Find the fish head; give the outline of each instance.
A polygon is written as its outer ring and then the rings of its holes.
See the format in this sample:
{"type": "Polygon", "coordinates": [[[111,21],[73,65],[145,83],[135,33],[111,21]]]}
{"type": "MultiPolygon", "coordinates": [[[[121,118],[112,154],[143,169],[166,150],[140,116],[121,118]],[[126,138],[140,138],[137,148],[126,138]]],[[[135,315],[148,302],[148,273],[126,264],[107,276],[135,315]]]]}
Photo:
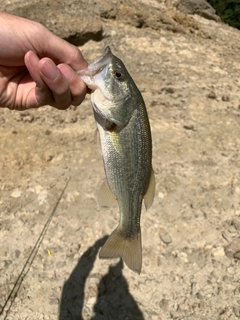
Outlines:
{"type": "Polygon", "coordinates": [[[130,102],[132,95],[132,89],[131,82],[133,82],[126,68],[120,59],[113,55],[109,47],[107,47],[102,57],[96,60],[85,69],[77,72],[82,79],[91,90],[91,98],[94,110],[104,118],[118,125],[122,125],[128,122],[133,112],[133,106],[130,102]]]}

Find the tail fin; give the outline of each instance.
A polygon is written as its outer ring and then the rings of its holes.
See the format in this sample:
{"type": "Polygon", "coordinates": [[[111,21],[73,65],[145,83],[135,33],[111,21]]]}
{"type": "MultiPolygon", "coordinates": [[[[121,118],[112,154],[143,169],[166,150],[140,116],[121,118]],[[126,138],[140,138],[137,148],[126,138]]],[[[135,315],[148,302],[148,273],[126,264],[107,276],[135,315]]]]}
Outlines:
{"type": "Polygon", "coordinates": [[[141,231],[133,238],[126,237],[125,233],[121,229],[119,225],[112,233],[100,251],[99,256],[100,259],[122,258],[123,260],[130,269],[139,274],[140,274],[142,265],[142,258],[141,235],[141,231]]]}

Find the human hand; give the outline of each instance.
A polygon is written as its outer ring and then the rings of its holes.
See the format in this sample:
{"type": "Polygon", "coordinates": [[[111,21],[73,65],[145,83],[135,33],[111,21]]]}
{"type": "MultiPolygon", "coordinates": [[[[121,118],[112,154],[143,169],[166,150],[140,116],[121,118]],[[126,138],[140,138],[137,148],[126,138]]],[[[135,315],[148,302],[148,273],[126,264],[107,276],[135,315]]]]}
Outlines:
{"type": "Polygon", "coordinates": [[[79,105],[83,100],[87,90],[86,86],[78,75],[73,71],[86,68],[87,64],[78,48],[70,44],[52,33],[42,25],[36,22],[15,16],[0,12],[0,73],[0,107],[6,107],[13,110],[22,110],[39,107],[45,105],[50,105],[59,109],[65,109],[72,105],[79,105]]]}

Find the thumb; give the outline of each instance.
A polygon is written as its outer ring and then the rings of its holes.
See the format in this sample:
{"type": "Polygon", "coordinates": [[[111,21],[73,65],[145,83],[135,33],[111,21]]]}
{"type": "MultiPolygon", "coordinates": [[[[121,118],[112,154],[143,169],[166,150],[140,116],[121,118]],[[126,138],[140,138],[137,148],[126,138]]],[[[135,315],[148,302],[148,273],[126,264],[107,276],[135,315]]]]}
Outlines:
{"type": "Polygon", "coordinates": [[[40,58],[44,57],[48,57],[53,60],[57,64],[64,63],[69,65],[73,70],[79,70],[87,68],[88,64],[84,58],[80,50],[75,46],[62,39],[55,35],[47,29],[46,30],[49,36],[44,35],[41,39],[43,43],[41,43],[41,49],[37,51],[40,58]]]}

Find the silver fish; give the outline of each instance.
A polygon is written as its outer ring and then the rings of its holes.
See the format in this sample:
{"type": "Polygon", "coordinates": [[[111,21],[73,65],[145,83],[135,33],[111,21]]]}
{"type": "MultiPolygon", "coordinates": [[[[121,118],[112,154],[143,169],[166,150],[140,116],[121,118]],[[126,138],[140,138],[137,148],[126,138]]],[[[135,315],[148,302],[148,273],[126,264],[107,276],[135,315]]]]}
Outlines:
{"type": "Polygon", "coordinates": [[[101,151],[103,159],[106,177],[106,181],[102,186],[98,195],[98,203],[102,206],[108,206],[113,204],[117,200],[120,212],[120,219],[118,227],[114,230],[100,251],[99,257],[104,259],[121,257],[129,268],[140,274],[142,266],[142,252],[140,222],[140,218],[143,198],[147,210],[152,204],[155,191],[155,183],[154,174],[152,168],[152,146],[150,126],[146,109],[142,96],[140,92],[129,74],[122,61],[113,55],[109,47],[107,47],[102,57],[96,60],[85,69],[77,72],[88,87],[92,90],[91,95],[91,100],[99,134],[101,151]]]}

